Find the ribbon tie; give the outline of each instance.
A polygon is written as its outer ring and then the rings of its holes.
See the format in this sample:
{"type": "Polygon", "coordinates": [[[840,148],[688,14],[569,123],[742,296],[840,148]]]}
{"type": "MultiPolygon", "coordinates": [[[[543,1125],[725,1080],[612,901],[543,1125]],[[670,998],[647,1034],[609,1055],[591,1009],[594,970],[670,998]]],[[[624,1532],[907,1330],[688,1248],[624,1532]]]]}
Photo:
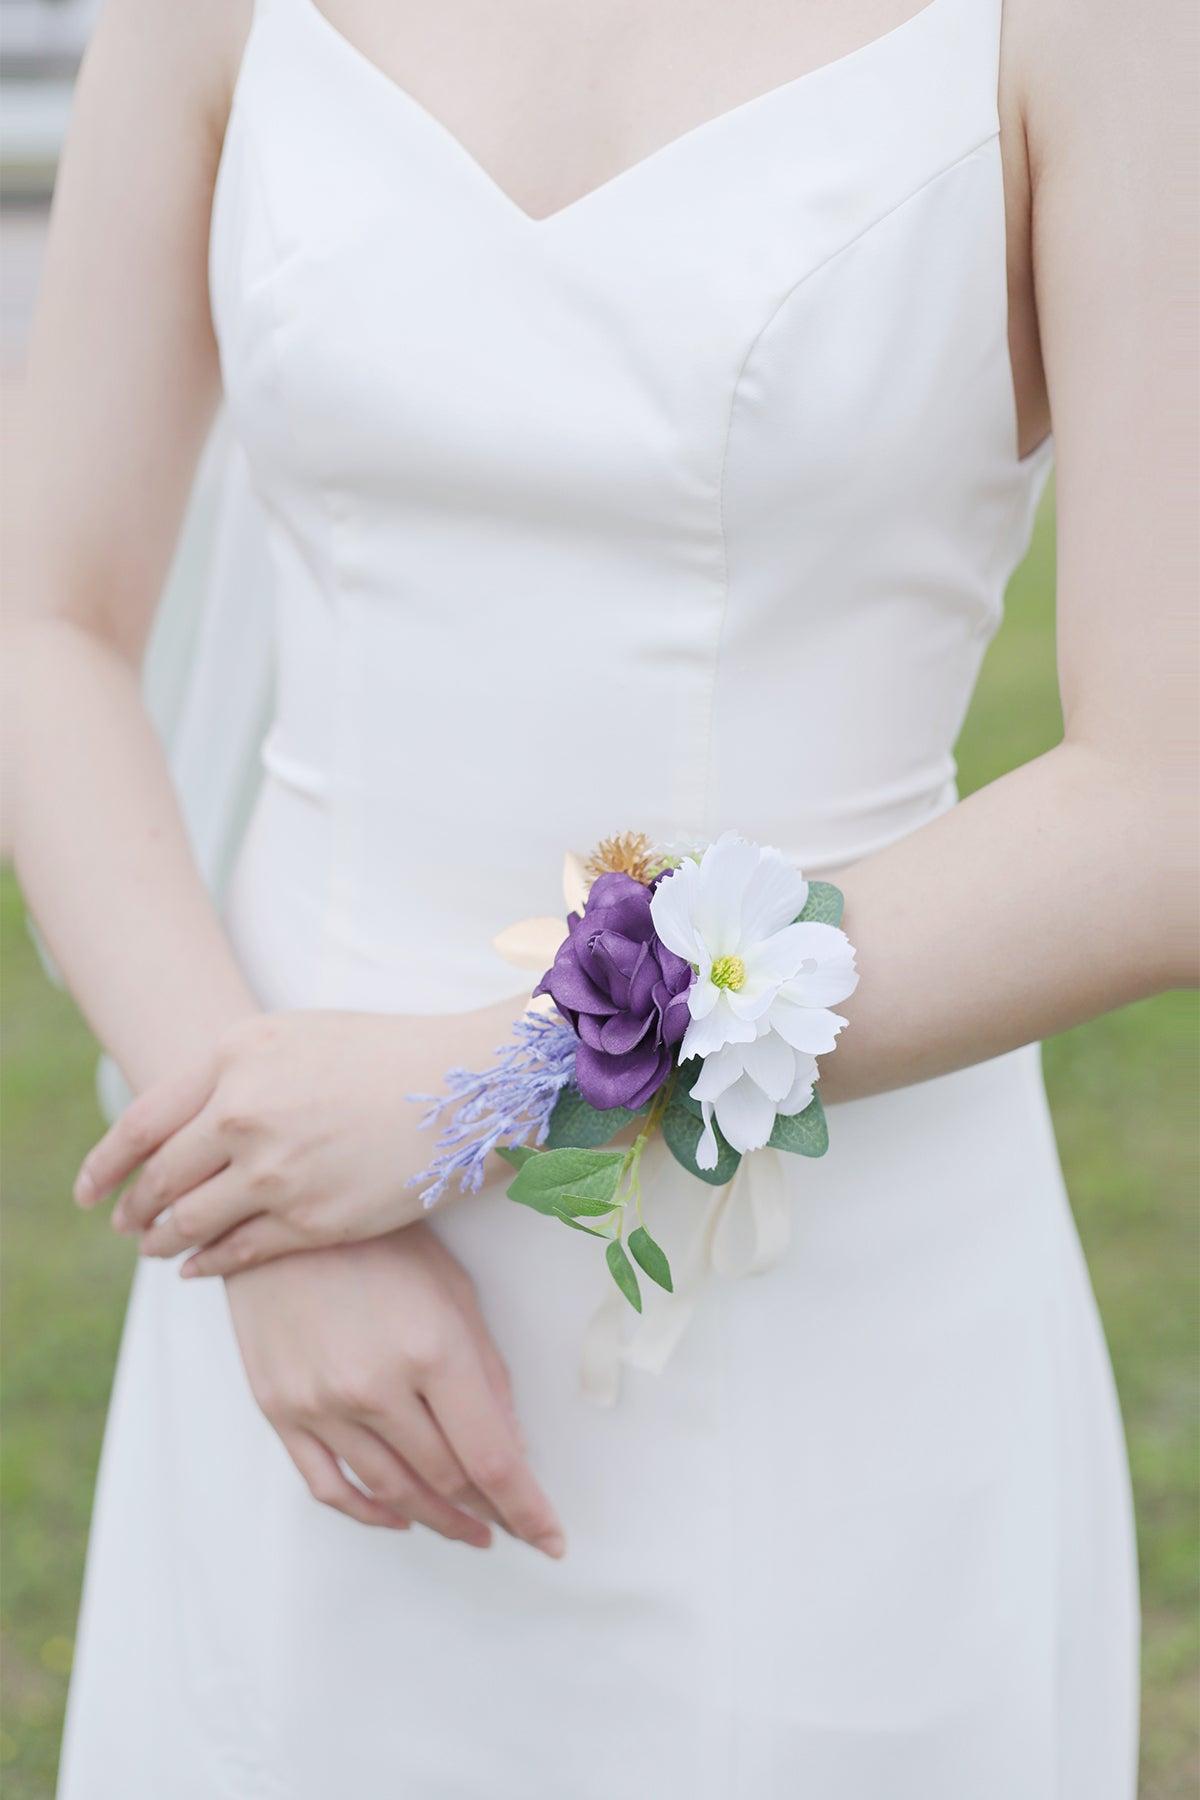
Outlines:
{"type": "MultiPolygon", "coordinates": [[[[615,1286],[600,1303],[585,1330],[581,1360],[581,1385],[586,1395],[599,1405],[612,1406],[619,1396],[622,1364],[656,1374],[662,1372],[682,1338],[710,1275],[738,1277],[760,1273],[780,1263],[790,1242],[790,1212],[779,1151],[765,1149],[743,1158],[729,1184],[714,1190],[701,1190],[710,1197],[697,1207],[698,1182],[676,1167],[674,1172],[688,1187],[682,1203],[697,1215],[681,1251],[671,1256],[675,1293],[654,1295],[650,1310],[638,1317],[615,1286]],[[627,1328],[630,1316],[637,1320],[631,1333],[627,1328]]],[[[647,1182],[648,1202],[652,1208],[656,1182],[647,1182]]]]}

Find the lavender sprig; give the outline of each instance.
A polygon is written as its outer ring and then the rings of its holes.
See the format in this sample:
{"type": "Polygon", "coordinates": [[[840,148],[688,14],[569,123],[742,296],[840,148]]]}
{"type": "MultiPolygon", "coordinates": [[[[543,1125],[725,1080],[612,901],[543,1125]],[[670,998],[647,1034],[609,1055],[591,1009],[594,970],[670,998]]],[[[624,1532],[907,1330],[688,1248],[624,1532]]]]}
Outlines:
{"type": "Polygon", "coordinates": [[[524,1144],[532,1132],[535,1145],[545,1142],[552,1110],[560,1092],[573,1080],[577,1038],[573,1028],[557,1015],[526,1013],[512,1025],[513,1041],[496,1049],[497,1066],[481,1073],[455,1067],[444,1078],[447,1090],[443,1095],[413,1094],[407,1098],[430,1105],[420,1122],[422,1129],[438,1123],[448,1108],[455,1108],[436,1141],[437,1152],[426,1169],[411,1177],[407,1185],[429,1184],[421,1193],[424,1207],[432,1207],[457,1175],[460,1192],[477,1192],[483,1183],[487,1156],[500,1144],[524,1144]]]}

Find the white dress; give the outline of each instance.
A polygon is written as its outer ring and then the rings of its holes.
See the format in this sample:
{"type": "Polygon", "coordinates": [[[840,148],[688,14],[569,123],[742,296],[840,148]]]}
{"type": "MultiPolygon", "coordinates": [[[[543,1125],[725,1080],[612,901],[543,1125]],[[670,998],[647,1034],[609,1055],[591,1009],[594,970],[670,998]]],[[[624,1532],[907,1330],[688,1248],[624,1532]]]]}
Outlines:
{"type": "MultiPolygon", "coordinates": [[[[415,1011],[472,1009],[520,987],[490,941],[508,922],[557,910],[562,852],[626,827],[695,840],[734,826],[821,874],[874,852],[956,803],[953,747],[1048,461],[1018,457],[1006,330],[1005,236],[996,96],[1000,0],[938,0],[878,42],[705,123],[540,223],[525,214],[446,131],[304,0],[258,0],[224,149],[212,228],[211,287],[230,417],[267,533],[277,684],[262,787],[224,902],[234,945],[264,1004],[415,1011]]],[[[831,1151],[820,1163],[768,1153],[724,1221],[720,1267],[746,1265],[775,1233],[763,1274],[710,1274],[668,1359],[661,1311],[621,1344],[594,1323],[609,1277],[584,1243],[490,1190],[437,1214],[437,1228],[474,1276],[514,1379],[535,1468],[564,1516],[570,1551],[557,1565],[504,1538],[482,1556],[429,1534],[369,1531],[314,1503],[247,1393],[220,1283],[180,1284],[171,1265],[138,1270],[104,1450],[60,1791],[63,1800],[1132,1800],[1135,1779],[1137,1598],[1128,1478],[1111,1372],[1059,1169],[1035,1045],[964,1072],[830,1110],[831,1151]],[[615,1404],[594,1396],[620,1366],[615,1404]]],[[[682,1267],[701,1245],[710,1197],[660,1158],[646,1169],[652,1219],[682,1267]]]]}

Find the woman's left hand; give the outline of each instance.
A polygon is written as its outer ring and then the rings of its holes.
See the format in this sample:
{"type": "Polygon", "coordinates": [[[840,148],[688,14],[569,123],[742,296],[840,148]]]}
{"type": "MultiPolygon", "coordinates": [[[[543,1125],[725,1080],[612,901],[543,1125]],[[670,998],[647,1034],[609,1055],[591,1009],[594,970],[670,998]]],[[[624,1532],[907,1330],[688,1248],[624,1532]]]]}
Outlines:
{"type": "Polygon", "coordinates": [[[379,1236],[424,1215],[419,1190],[407,1182],[430,1161],[431,1138],[418,1129],[423,1110],[405,1096],[440,1089],[443,1070],[501,1042],[525,1002],[510,999],[482,1012],[424,1017],[316,1010],[251,1015],[226,1032],[204,1062],[139,1094],[83,1160],[73,1193],[81,1207],[94,1207],[141,1165],[140,1173],[114,1209],[113,1228],[140,1237],[142,1254],[169,1257],[202,1245],[181,1272],[191,1275],[227,1275],[289,1252],[379,1236]]]}

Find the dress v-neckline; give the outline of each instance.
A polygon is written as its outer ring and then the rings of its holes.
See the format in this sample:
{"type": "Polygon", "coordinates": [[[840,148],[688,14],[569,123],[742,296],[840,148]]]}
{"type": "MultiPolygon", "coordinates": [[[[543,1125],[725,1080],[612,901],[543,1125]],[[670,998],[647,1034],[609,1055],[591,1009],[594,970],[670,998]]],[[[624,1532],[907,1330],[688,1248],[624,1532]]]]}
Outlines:
{"type": "Polygon", "coordinates": [[[781,103],[810,83],[843,70],[893,45],[947,5],[951,0],[929,0],[887,31],[846,52],[696,123],[543,216],[530,213],[465,145],[455,132],[341,30],[329,17],[317,0],[293,0],[310,18],[317,30],[345,57],[349,66],[356,66],[387,95],[434,136],[446,144],[462,167],[525,228],[545,230],[572,218],[673,157],[774,104],[781,103]]]}

